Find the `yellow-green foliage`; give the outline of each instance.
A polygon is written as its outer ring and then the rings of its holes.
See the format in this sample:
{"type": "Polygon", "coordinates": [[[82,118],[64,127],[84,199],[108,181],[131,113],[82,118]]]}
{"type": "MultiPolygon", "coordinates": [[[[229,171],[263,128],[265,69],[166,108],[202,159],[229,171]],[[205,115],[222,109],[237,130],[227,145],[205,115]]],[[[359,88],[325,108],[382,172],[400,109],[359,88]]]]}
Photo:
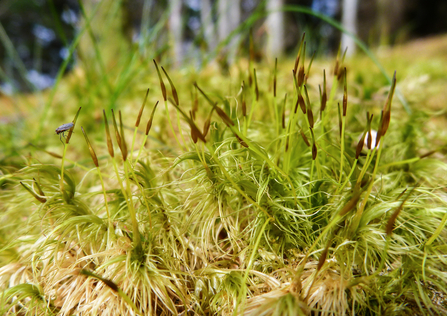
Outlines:
{"type": "Polygon", "coordinates": [[[371,314],[446,313],[447,277],[445,254],[447,210],[445,189],[447,165],[443,159],[442,135],[433,135],[426,123],[429,112],[411,92],[412,79],[397,72],[397,90],[383,79],[376,69],[361,57],[350,61],[315,59],[311,68],[302,42],[297,63],[287,59],[270,62],[255,63],[241,58],[225,74],[214,64],[197,71],[192,68],[172,69],[161,59],[159,73],[151,60],[123,57],[101,75],[81,66],[59,82],[52,92],[45,92],[29,102],[40,110],[38,119],[31,117],[1,134],[6,137],[0,175],[1,246],[0,261],[1,314],[15,315],[193,315],[305,315],[319,311],[322,315],[371,314]],[[62,144],[53,131],[63,123],[75,122],[69,142],[62,144]],[[380,147],[367,143],[373,129],[380,134],[380,147]],[[412,114],[406,112],[396,96],[399,92],[407,98],[412,114]]]}

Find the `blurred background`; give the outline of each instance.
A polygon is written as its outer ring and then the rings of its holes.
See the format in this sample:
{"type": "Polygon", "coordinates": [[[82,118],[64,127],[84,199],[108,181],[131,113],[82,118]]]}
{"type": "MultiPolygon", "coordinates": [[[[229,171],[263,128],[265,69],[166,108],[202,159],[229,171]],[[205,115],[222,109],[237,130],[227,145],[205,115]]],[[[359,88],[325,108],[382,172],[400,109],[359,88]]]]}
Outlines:
{"type": "Polygon", "coordinates": [[[306,32],[307,44],[311,51],[316,51],[318,56],[333,55],[338,51],[340,43],[342,51],[348,46],[347,55],[356,54],[356,46],[352,38],[339,30],[342,29],[355,35],[370,47],[377,47],[401,44],[417,38],[432,36],[447,32],[447,0],[294,0],[101,0],[0,0],[0,94],[38,91],[52,86],[62,64],[66,66],[65,73],[69,72],[79,63],[88,68],[90,55],[99,53],[107,69],[118,57],[138,53],[138,57],[149,59],[161,57],[172,67],[180,67],[186,64],[200,67],[210,62],[216,62],[225,67],[231,64],[234,59],[248,54],[251,41],[256,60],[294,55],[303,32],[306,32]]]}

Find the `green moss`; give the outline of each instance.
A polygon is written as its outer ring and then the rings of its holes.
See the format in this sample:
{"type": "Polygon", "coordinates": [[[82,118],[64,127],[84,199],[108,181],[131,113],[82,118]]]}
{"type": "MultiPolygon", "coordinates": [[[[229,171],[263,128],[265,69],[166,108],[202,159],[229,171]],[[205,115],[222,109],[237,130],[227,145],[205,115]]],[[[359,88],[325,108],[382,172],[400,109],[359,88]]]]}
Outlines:
{"type": "MultiPolygon", "coordinates": [[[[62,147],[57,135],[37,138],[36,147],[18,149],[12,141],[5,148],[0,178],[1,190],[0,268],[1,310],[10,314],[81,314],[129,315],[135,312],[143,314],[221,314],[304,315],[313,311],[328,314],[354,313],[359,314],[444,313],[447,275],[444,256],[446,239],[445,162],[437,158],[443,147],[431,146],[432,135],[422,132],[427,129],[428,111],[409,99],[413,114],[409,117],[398,102],[386,98],[393,90],[375,69],[359,57],[340,66],[347,66],[347,94],[343,95],[345,85],[342,72],[340,80],[327,74],[328,103],[322,114],[318,84],[323,88],[323,67],[330,74],[326,61],[316,60],[303,83],[291,76],[292,60],[279,60],[277,72],[277,97],[272,94],[272,65],[263,62],[255,65],[257,86],[249,84],[247,61],[241,57],[225,76],[214,66],[197,71],[165,69],[175,90],[167,91],[167,106],[156,110],[150,131],[134,125],[148,86],[147,106],[151,107],[163,98],[159,79],[151,63],[127,58],[119,59],[108,75],[107,82],[99,80],[96,85],[86,84],[83,76],[94,76],[81,67],[59,83],[44,123],[27,119],[26,125],[38,129],[43,123],[42,135],[50,135],[57,126],[72,119],[80,105],[87,104],[80,113],[69,147],[62,147]],[[391,122],[379,149],[363,149],[356,160],[356,144],[367,126],[366,112],[373,113],[372,128],[379,131],[385,125],[387,112],[391,110],[391,122]],[[116,144],[112,155],[107,139],[101,111],[109,107],[120,109],[122,124],[114,129],[121,150],[129,154],[118,155],[116,144]],[[348,108],[340,131],[337,103],[344,101],[348,108]],[[93,149],[97,156],[98,170],[89,156],[93,149]],[[90,142],[86,144],[79,127],[84,128],[90,142]],[[64,183],[60,183],[63,151],[64,183]],[[301,94],[305,107],[296,106],[301,94]],[[438,151],[428,157],[423,154],[433,150],[438,151]],[[242,109],[243,100],[247,109],[245,117],[242,109]],[[136,130],[133,138],[127,129],[136,130]]],[[[21,136],[24,142],[33,138],[18,126],[7,133],[21,136]]],[[[142,123],[151,120],[151,108],[141,115],[142,123]]]]}

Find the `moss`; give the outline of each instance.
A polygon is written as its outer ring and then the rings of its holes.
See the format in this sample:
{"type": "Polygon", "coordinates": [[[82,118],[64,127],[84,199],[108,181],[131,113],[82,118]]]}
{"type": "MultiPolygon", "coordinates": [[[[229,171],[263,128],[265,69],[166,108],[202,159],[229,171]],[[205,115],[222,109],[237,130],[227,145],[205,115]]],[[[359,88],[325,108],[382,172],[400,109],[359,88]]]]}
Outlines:
{"type": "MultiPolygon", "coordinates": [[[[289,71],[294,67],[294,60],[279,60],[276,68],[264,62],[256,64],[256,80],[249,84],[254,69],[247,69],[247,61],[241,56],[225,75],[211,65],[202,71],[171,70],[163,60],[158,63],[164,67],[158,76],[153,65],[145,61],[117,60],[119,67],[111,68],[107,82],[99,80],[96,85],[86,84],[84,76],[93,75],[80,68],[59,83],[42,134],[74,118],[76,110],[83,105],[69,143],[62,146],[57,136],[33,138],[18,126],[12,131],[37,146],[19,150],[10,144],[22,157],[8,156],[1,168],[0,193],[2,216],[0,285],[3,292],[1,309],[6,314],[55,314],[59,313],[116,315],[145,314],[224,314],[305,315],[314,312],[329,314],[423,313],[427,311],[444,314],[447,276],[444,256],[446,209],[444,186],[447,164],[436,157],[444,147],[431,146],[433,139],[423,131],[429,116],[427,110],[410,100],[412,115],[408,116],[393,96],[394,89],[369,65],[358,60],[346,61],[338,60],[340,72],[333,76],[334,62],[315,60],[312,67],[301,58],[295,70],[305,70],[305,76],[293,78],[289,71]],[[370,117],[366,112],[374,113],[370,128],[382,132],[379,148],[356,147],[360,134],[368,132],[370,117]],[[119,108],[119,118],[110,120],[110,108],[119,108]],[[321,113],[321,98],[324,92],[328,94],[326,108],[321,113]],[[106,132],[102,108],[106,117],[115,124],[106,132]],[[111,97],[102,93],[106,86],[113,88],[111,97]],[[323,68],[327,68],[327,88],[323,84],[323,68]],[[158,99],[166,103],[152,112],[158,99]],[[274,78],[277,83],[277,95],[272,90],[274,78]],[[348,71],[345,81],[344,65],[348,71]]],[[[29,118],[25,125],[38,129],[41,123],[29,118]]]]}

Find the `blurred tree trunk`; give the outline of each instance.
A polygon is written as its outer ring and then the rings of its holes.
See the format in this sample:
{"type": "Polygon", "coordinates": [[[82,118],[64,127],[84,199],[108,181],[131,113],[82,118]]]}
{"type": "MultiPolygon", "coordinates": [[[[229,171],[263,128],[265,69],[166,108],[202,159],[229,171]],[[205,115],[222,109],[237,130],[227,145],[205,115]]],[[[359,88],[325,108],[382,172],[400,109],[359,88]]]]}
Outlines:
{"type": "Polygon", "coordinates": [[[221,41],[225,39],[228,35],[230,33],[229,28],[229,20],[228,16],[229,12],[229,5],[230,5],[229,1],[225,0],[219,0],[218,3],[218,15],[217,13],[218,19],[218,31],[219,41],[221,41]]]}
{"type": "MultiPolygon", "coordinates": [[[[357,35],[357,18],[358,4],[358,0],[343,0],[342,5],[342,24],[345,29],[352,34],[357,35]]],[[[347,52],[347,56],[351,56],[355,53],[356,49],[356,45],[353,38],[343,32],[341,40],[341,49],[344,50],[348,48],[347,52]]]]}
{"type": "MultiPolygon", "coordinates": [[[[219,41],[225,40],[230,34],[234,30],[239,26],[241,15],[240,0],[235,0],[231,1],[225,0],[219,0],[218,5],[218,29],[219,41]]],[[[237,35],[232,37],[227,47],[227,51],[230,61],[234,59],[236,53],[237,47],[237,43],[239,40],[239,36],[237,35]]]]}
{"type": "Polygon", "coordinates": [[[201,20],[204,37],[206,41],[208,46],[208,50],[211,51],[216,47],[216,38],[214,22],[213,23],[212,6],[210,0],[201,0],[201,20]]]}
{"type": "MultiPolygon", "coordinates": [[[[228,19],[230,23],[230,32],[234,31],[240,24],[241,18],[241,5],[240,0],[233,0],[229,10],[228,19]]],[[[236,58],[237,48],[240,39],[240,35],[236,33],[232,38],[229,44],[230,50],[230,58],[232,61],[236,58]]]]}
{"type": "Polygon", "coordinates": [[[267,10],[269,14],[266,21],[267,33],[267,54],[270,58],[274,58],[279,56],[283,53],[284,49],[284,15],[281,9],[283,5],[283,0],[267,0],[267,10]]]}
{"type": "Polygon", "coordinates": [[[182,0],[170,0],[169,5],[170,14],[169,19],[170,41],[173,53],[174,63],[175,66],[180,66],[182,62],[183,54],[183,34],[182,11],[182,0]]]}

